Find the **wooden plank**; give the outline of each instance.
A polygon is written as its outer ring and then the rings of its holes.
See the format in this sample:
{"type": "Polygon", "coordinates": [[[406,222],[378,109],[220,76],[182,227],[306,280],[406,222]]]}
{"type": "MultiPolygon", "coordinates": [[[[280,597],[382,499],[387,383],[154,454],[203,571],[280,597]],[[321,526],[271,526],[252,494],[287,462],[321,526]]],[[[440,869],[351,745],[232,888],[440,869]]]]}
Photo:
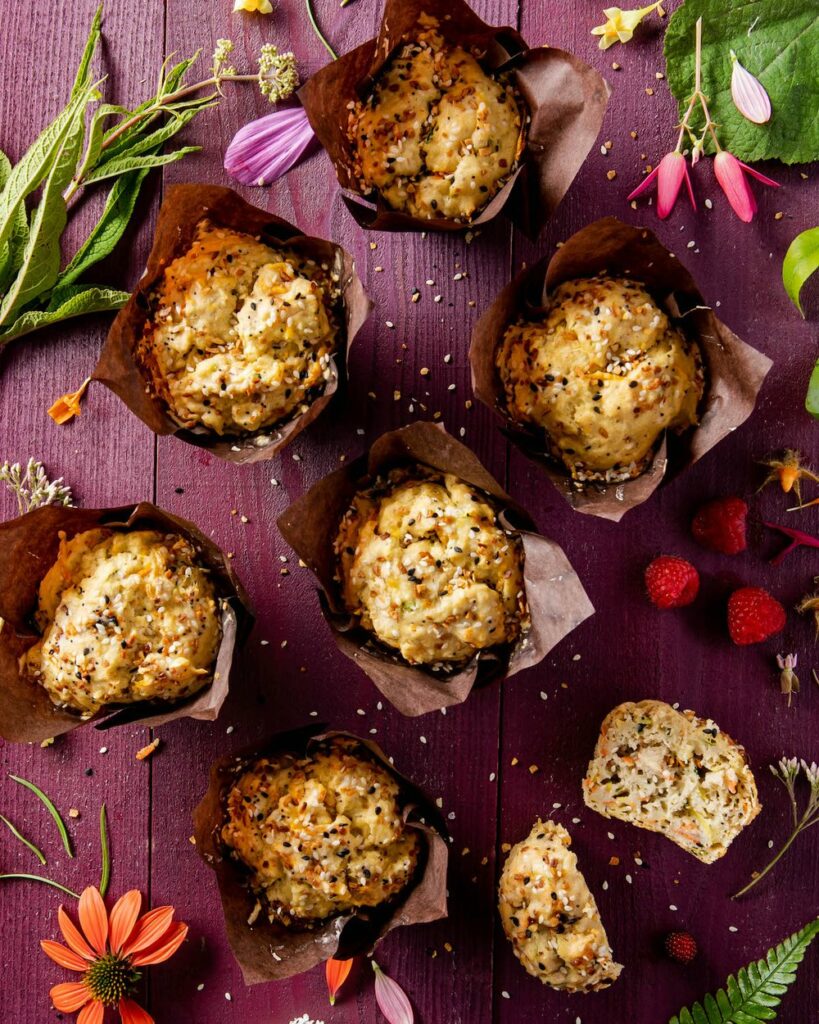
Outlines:
{"type": "MultiPolygon", "coordinates": [[[[0,810],[46,851],[49,864],[44,868],[2,828],[0,862],[4,871],[43,871],[77,889],[98,881],[100,866],[98,819],[101,800],[108,803],[113,850],[112,896],[134,887],[148,892],[148,768],[134,760],[134,752],[145,742],[146,730],[130,726],[106,735],[84,727],[45,749],[0,743],[0,810]],[[32,779],[52,796],[68,821],[77,856],[68,861],[51,820],[33,795],[6,778],[7,771],[32,779]],[[67,818],[69,807],[81,812],[77,820],[67,818]]],[[[44,461],[52,477],[63,475],[83,506],[110,505],[153,496],[153,437],[106,390],[93,390],[82,417],[69,426],[58,428],[45,413],[55,397],[77,386],[93,367],[108,323],[103,317],[81,319],[25,339],[0,355],[0,460],[25,461],[32,456],[44,461]]],[[[70,4],[9,5],[4,8],[0,47],[4,86],[0,98],[0,145],[13,161],[20,157],[35,135],[64,105],[97,1],[83,0],[70,4]]],[[[2,958],[6,976],[0,990],[2,1013],[9,1022],[49,1019],[48,988],[70,976],[40,953],[39,938],[58,938],[56,912],[61,895],[47,887],[16,882],[3,884],[2,958]]],[[[120,0],[107,0],[104,24],[105,41],[98,65],[109,76],[104,88],[108,99],[138,103],[162,58],[162,9],[155,4],[135,18],[133,6],[120,0]]],[[[144,261],[152,229],[151,194],[147,191],[137,219],[141,226],[107,265],[101,278],[119,284],[134,281],[144,261]]],[[[84,237],[102,206],[101,194],[79,211],[71,233],[74,239],[84,237]]],[[[0,517],[16,515],[15,503],[4,487],[0,499],[0,517]]]]}
{"type": "MultiPolygon", "coordinates": [[[[177,823],[203,792],[206,765],[218,754],[284,727],[310,720],[311,711],[338,726],[372,736],[454,816],[450,919],[438,925],[406,929],[388,938],[378,959],[403,983],[426,1020],[446,1011],[449,1023],[482,1024],[490,1019],[493,924],[485,909],[492,901],[497,791],[488,778],[497,766],[499,688],[476,693],[466,706],[416,720],[404,719],[380,701],[369,681],[335,651],[317,606],[312,579],[295,564],[275,528],[275,518],[295,496],[385,430],[439,412],[454,433],[464,427],[466,440],[502,479],[506,450],[485,412],[464,409],[470,393],[466,354],[470,326],[483,299],[508,271],[509,230],[499,223],[469,246],[461,238],[368,235],[357,227],[341,203],[334,173],[321,152],[269,190],[241,189],[248,199],[296,222],[308,231],[341,242],[353,252],[377,309],[355,346],[348,396],[275,462],[249,467],[226,466],[173,440],[160,441],[157,480],[159,503],[199,521],[236,554],[235,563],[255,602],[260,618],[221,721],[211,728],[179,724],[160,731],[167,743],[166,760],[156,759],[154,778],[154,886],[163,885],[162,898],[190,908],[195,932],[204,936],[211,957],[204,961],[191,951],[173,974],[155,978],[156,1005],[175,1018],[193,1005],[198,1024],[223,1021],[227,991],[238,1016],[272,1013],[275,1024],[285,1024],[302,1013],[328,1020],[322,970],[292,981],[244,989],[225,944],[212,875],[199,861],[177,823]],[[424,293],[418,305],[409,302],[413,286],[424,293]],[[207,969],[206,990],[195,992],[207,969]],[[230,512],[249,517],[246,525],[230,512]]],[[[269,41],[308,57],[305,74],[324,64],[325,54],[311,33],[299,5],[283,5],[271,19],[229,16],[226,8],[170,0],[168,48],[186,52],[210,39],[231,35],[237,42],[237,63],[251,62],[260,42],[269,41]]],[[[219,110],[196,122],[194,136],[209,143],[207,153],[167,172],[166,181],[224,181],[219,157],[238,126],[267,108],[247,90],[229,93],[219,110]]],[[[375,33],[381,5],[360,3],[342,12],[327,2],[315,5],[327,35],[342,52],[375,33]]],[[[331,1012],[333,1021],[376,1020],[369,977],[331,1012]]],[[[514,2],[477,4],[481,13],[515,23],[514,2]]]]}
{"type": "MultiPolygon", "coordinates": [[[[798,211],[816,207],[818,184],[801,180],[798,170],[772,166],[769,173],[788,187],[780,193],[755,187],[761,211],[752,226],[733,218],[705,160],[694,176],[701,209],[695,216],[683,199],[667,222],[658,221],[652,208],[631,209],[625,198],[647,162],[655,163],[673,144],[675,113],[666,85],[654,75],[663,71],[660,34],[647,25],[630,45],[600,52],[588,31],[600,18],[598,8],[575,4],[571,19],[559,0],[523,4],[521,32],[532,43],[547,42],[573,51],[605,74],[615,90],[600,140],[614,143],[607,157],[596,148],[537,246],[515,239],[515,266],[553,251],[556,243],[595,218],[611,214],[652,229],[694,273],[706,297],[735,331],[775,359],[775,368],[753,419],[702,461],[617,525],[573,513],[532,463],[515,451],[510,461],[511,493],[564,545],[596,605],[598,613],[504,695],[501,766],[502,842],[514,843],[527,834],[537,816],[553,817],[571,830],[581,867],[596,895],[623,975],[608,992],[572,999],[550,991],[524,973],[502,937],[497,942],[494,1019],[503,1024],[529,1019],[559,1022],[660,1021],[722,983],[727,975],[808,921],[816,912],[816,837],[805,836],[766,883],[737,903],[727,899],[769,858],[768,841],[782,842],[788,832],[784,794],[765,766],[785,754],[816,758],[819,705],[808,686],[789,710],[778,691],[773,655],[779,650],[799,650],[807,678],[814,646],[810,624],[791,612],[784,635],[760,647],[735,648],[726,637],[723,608],[728,589],[737,582],[766,586],[791,609],[818,570],[811,554],[796,555],[777,570],[764,561],[777,546],[758,524],[763,518],[789,522],[782,493],[753,494],[762,477],[753,460],[788,444],[816,454],[815,427],[801,409],[805,384],[815,353],[811,327],[800,320],[781,288],[778,269],[789,240],[804,227],[798,211]],[[661,837],[606,820],[583,807],[580,783],[604,715],[621,700],[657,697],[710,716],[747,748],[761,792],[763,813],[717,865],[703,866],[661,837]],[[705,552],[691,539],[687,525],[696,506],[713,496],[743,495],[752,505],[751,551],[734,559],[705,552]],[[641,576],[646,563],[663,551],[694,560],[703,575],[703,600],[686,611],[658,613],[644,597],[641,576]],[[659,950],[664,933],[690,929],[702,951],[694,967],[683,968],[666,960],[659,950]],[[706,194],[713,199],[713,211],[701,207],[706,194]],[[542,769],[532,777],[526,769],[533,762],[542,769]],[[790,211],[782,221],[773,219],[779,209],[790,211]]],[[[813,952],[781,1011],[788,1024],[806,1024],[817,1016],[819,962],[813,952]]],[[[819,514],[802,512],[802,527],[816,533],[819,514]]]]}

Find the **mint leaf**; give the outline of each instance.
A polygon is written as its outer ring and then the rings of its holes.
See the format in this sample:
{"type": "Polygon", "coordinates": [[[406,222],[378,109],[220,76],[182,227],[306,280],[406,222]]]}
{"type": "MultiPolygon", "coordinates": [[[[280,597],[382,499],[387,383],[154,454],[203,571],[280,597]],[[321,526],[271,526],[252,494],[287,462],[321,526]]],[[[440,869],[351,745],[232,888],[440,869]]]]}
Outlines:
{"type": "Polygon", "coordinates": [[[47,310],[32,310],[24,313],[6,328],[0,329],[0,349],[8,342],[43,327],[80,315],[97,312],[107,312],[121,308],[129,298],[129,293],[111,288],[90,286],[71,286],[61,293],[54,292],[58,304],[47,310]]]}
{"type": "Polygon", "coordinates": [[[89,184],[127,173],[136,170],[153,168],[169,164],[189,154],[200,151],[201,147],[195,146],[186,146],[166,154],[158,155],[146,155],[131,157],[125,155],[111,160],[98,166],[85,177],[85,184],[89,184]]]}
{"type": "Polygon", "coordinates": [[[704,997],[703,1003],[697,1002],[671,1018],[668,1024],[752,1024],[776,1019],[775,1011],[788,987],[795,981],[797,968],[802,961],[808,947],[819,931],[818,918],[770,950],[764,959],[751,963],[727,979],[726,988],[704,997]]]}
{"type": "Polygon", "coordinates": [[[819,78],[816,74],[816,63],[819,52],[819,5],[799,0],[687,0],[671,16],[665,38],[666,74],[670,88],[682,111],[694,87],[694,44],[696,20],[703,17],[702,83],[722,146],[747,163],[773,158],[789,164],[819,159],[819,78]],[[758,78],[770,96],[773,111],[771,121],[762,125],[751,124],[736,109],[731,98],[731,48],[746,68],[758,78]]]}
{"type": "Polygon", "coordinates": [[[804,317],[800,297],[801,289],[810,276],[819,269],[819,226],[801,232],[791,243],[784,258],[782,272],[783,283],[788,296],[804,317]]]}
{"type": "MultiPolygon", "coordinates": [[[[28,226],[25,205],[21,202],[17,207],[12,218],[10,235],[0,248],[0,296],[2,296],[18,271],[22,261],[22,256],[28,237],[28,226]]],[[[0,150],[0,194],[11,174],[12,166],[6,155],[0,150]]]]}

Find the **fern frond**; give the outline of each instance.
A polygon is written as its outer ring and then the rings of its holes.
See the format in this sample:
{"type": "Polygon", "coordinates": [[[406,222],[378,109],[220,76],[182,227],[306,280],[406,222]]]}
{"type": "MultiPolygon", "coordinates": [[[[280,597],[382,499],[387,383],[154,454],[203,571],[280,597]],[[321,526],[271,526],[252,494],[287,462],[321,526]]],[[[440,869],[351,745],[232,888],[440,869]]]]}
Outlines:
{"type": "Polygon", "coordinates": [[[702,1003],[697,1002],[672,1017],[668,1024],[756,1024],[776,1020],[776,1010],[784,994],[796,978],[796,972],[810,943],[819,932],[819,919],[816,919],[767,952],[765,958],[749,964],[727,979],[725,988],[705,996],[702,1003]]]}

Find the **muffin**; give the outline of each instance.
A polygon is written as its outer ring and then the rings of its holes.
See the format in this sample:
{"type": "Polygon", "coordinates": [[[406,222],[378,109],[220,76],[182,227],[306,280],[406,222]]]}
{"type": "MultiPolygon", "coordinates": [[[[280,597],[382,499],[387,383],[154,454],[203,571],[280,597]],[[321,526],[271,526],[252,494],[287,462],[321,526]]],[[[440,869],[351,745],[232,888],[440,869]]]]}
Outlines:
{"type": "Polygon", "coordinates": [[[363,194],[377,193],[392,208],[422,219],[446,218],[467,223],[488,203],[514,171],[524,143],[524,106],[509,79],[502,74],[493,76],[465,49],[447,42],[440,33],[438,20],[422,13],[415,38],[401,47],[382,69],[369,95],[353,103],[349,114],[348,135],[353,153],[353,170],[363,194]]]}
{"type": "Polygon", "coordinates": [[[288,753],[258,760],[241,773],[227,794],[226,817],[220,837],[232,856],[248,870],[249,885],[259,900],[254,915],[264,911],[269,920],[288,926],[308,927],[332,916],[365,908],[374,908],[395,900],[413,879],[421,856],[419,834],[405,824],[398,781],[357,742],[340,736],[324,742],[303,758],[288,753]]]}
{"type": "Polygon", "coordinates": [[[704,391],[704,374],[700,347],[677,328],[641,283],[623,278],[598,276],[565,281],[554,289],[544,312],[535,320],[523,320],[508,327],[496,354],[496,365],[503,388],[507,415],[515,422],[545,436],[550,452],[563,463],[578,486],[587,481],[621,482],[638,476],[648,467],[663,431],[683,432],[698,423],[698,407],[704,391]]]}
{"type": "Polygon", "coordinates": [[[622,966],[614,962],[595,900],[578,868],[576,855],[568,849],[572,839],[562,826],[551,821],[537,821],[528,837],[514,846],[508,856],[502,872],[499,887],[499,908],[504,930],[513,947],[514,953],[528,973],[555,989],[571,992],[595,991],[608,987],[621,974],[622,966]]]}
{"type": "Polygon", "coordinates": [[[679,712],[662,701],[646,700],[636,703],[625,703],[612,710],[603,722],[599,738],[583,784],[585,804],[608,818],[616,818],[664,835],[703,862],[712,863],[724,855],[732,841],[761,811],[756,784],[743,749],[711,720],[697,718],[692,711],[679,712]]]}
{"type": "Polygon", "coordinates": [[[168,263],[149,297],[151,312],[137,347],[137,359],[172,418],[181,427],[234,436],[250,434],[281,423],[307,410],[333,375],[332,357],[338,346],[340,333],[337,312],[339,298],[338,277],[328,266],[283,249],[272,248],[257,237],[203,220],[199,224],[189,249],[168,263]]]}
{"type": "Polygon", "coordinates": [[[142,701],[178,701],[191,696],[211,682],[222,631],[220,613],[214,586],[206,569],[199,564],[195,547],[182,536],[147,529],[120,533],[100,527],[68,537],[61,531],[57,559],[40,582],[34,619],[42,637],[21,657],[21,672],[44,688],[53,704],[79,712],[86,719],[108,705],[130,704],[142,701]]]}
{"type": "Polygon", "coordinates": [[[523,571],[523,551],[520,539],[504,529],[488,496],[453,475],[418,468],[393,470],[368,490],[358,492],[343,517],[335,543],[340,588],[345,606],[363,628],[410,663],[435,669],[462,665],[480,651],[514,644],[528,623],[523,571]]]}

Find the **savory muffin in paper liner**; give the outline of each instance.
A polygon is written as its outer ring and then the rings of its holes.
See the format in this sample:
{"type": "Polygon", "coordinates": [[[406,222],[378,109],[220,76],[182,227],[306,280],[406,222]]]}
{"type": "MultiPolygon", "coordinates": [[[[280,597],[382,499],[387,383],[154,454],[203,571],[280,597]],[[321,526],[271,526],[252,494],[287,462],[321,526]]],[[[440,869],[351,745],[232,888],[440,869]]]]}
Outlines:
{"type": "Polygon", "coordinates": [[[598,135],[608,98],[608,86],[599,74],[572,54],[547,46],[530,48],[514,28],[486,25],[463,0],[386,0],[379,35],[312,75],[298,93],[316,135],[330,156],[345,194],[343,200],[361,226],[380,230],[461,230],[491,220],[503,209],[526,234],[536,237],[567,190],[598,135]]]}
{"type": "Polygon", "coordinates": [[[465,701],[475,683],[512,675],[539,662],[565,636],[594,611],[581,584],[559,546],[534,531],[531,519],[517,506],[471,452],[437,424],[419,422],[381,436],[365,455],[323,479],[281,515],[277,523],[284,537],[320,581],[322,610],[338,647],[367,673],[385,697],[406,715],[417,715],[465,701]]]}
{"type": "Polygon", "coordinates": [[[371,307],[350,255],[332,242],[307,236],[286,221],[249,204],[230,188],[192,184],[170,187],[162,206],[147,268],[134,293],[114,321],[93,376],[120,396],[127,406],[157,434],[174,434],[227,460],[242,463],[272,458],[323,411],[340,385],[339,367],[371,307]]]}
{"type": "Polygon", "coordinates": [[[65,733],[90,720],[103,728],[134,721],[154,726],[185,716],[215,720],[226,697],[235,646],[253,624],[248,598],[221,550],[195,526],[148,503],[117,508],[97,509],[45,506],[0,526],[0,735],[13,742],[38,742],[65,733]]]}
{"type": "Polygon", "coordinates": [[[573,235],[550,257],[524,270],[504,288],[474,328],[470,352],[474,394],[504,420],[507,435],[538,462],[575,510],[615,520],[648,498],[665,478],[699,459],[749,417],[772,361],[737,337],[707,308],[691,275],[649,230],[630,226],[610,217],[594,222],[573,235]]]}
{"type": "Polygon", "coordinates": [[[448,854],[445,825],[435,805],[416,787],[395,770],[377,744],[343,732],[321,733],[321,726],[283,732],[265,743],[219,760],[211,768],[209,789],[194,813],[196,850],[216,873],[229,941],[247,984],[290,977],[332,957],[345,959],[370,952],[389,931],[403,925],[433,921],[447,916],[446,877],[448,854]]]}

